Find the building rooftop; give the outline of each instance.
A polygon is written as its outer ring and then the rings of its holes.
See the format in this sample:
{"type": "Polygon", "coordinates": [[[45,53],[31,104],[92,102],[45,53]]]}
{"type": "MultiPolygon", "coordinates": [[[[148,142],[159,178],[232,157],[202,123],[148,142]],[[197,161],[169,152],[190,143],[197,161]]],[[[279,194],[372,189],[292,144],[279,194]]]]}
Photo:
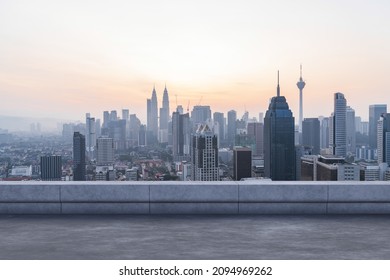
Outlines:
{"type": "Polygon", "coordinates": [[[140,259],[144,260],[153,259],[284,259],[288,260],[299,259],[390,259],[390,244],[388,240],[390,229],[389,216],[276,216],[272,215],[258,216],[201,216],[197,215],[183,216],[157,216],[103,215],[99,216],[77,215],[54,216],[48,215],[37,215],[19,216],[0,216],[0,259],[25,259],[29,260],[42,259],[96,259],[140,259]]]}

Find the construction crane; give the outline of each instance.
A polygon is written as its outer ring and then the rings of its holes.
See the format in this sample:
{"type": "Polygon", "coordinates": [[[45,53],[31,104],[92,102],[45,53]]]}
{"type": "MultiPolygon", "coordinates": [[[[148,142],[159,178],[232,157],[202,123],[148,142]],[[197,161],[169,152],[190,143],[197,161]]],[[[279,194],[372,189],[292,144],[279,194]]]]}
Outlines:
{"type": "Polygon", "coordinates": [[[201,96],[199,100],[198,105],[199,107],[201,104],[201,103],[203,96],[201,96]]]}
{"type": "Polygon", "coordinates": [[[187,107],[187,113],[189,113],[190,100],[188,100],[187,107]]]}

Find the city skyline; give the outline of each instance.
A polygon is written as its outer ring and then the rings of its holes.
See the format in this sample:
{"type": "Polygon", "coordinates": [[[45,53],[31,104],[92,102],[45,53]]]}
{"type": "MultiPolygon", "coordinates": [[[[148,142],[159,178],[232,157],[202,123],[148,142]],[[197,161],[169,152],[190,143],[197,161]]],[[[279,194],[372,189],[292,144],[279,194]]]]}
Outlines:
{"type": "Polygon", "coordinates": [[[265,112],[274,93],[275,72],[281,70],[280,84],[295,117],[299,116],[299,91],[296,86],[300,63],[304,68],[305,91],[304,98],[304,117],[329,116],[332,111],[332,97],[335,92],[343,92],[358,116],[368,121],[367,101],[361,96],[369,96],[370,104],[386,104],[387,74],[390,69],[390,61],[386,51],[390,46],[387,14],[390,10],[390,4],[384,1],[358,3],[349,1],[318,3],[310,1],[265,3],[229,1],[208,3],[201,1],[185,3],[171,0],[163,3],[155,1],[138,2],[116,1],[112,6],[100,0],[92,4],[76,2],[56,3],[49,1],[30,2],[26,1],[0,2],[0,89],[3,98],[0,108],[3,115],[33,117],[54,117],[71,120],[82,120],[86,111],[97,117],[105,110],[128,108],[146,124],[145,102],[155,84],[159,103],[161,103],[165,83],[170,93],[170,114],[178,106],[210,105],[214,112],[226,112],[235,109],[240,117],[246,109],[253,116],[265,112]]]}

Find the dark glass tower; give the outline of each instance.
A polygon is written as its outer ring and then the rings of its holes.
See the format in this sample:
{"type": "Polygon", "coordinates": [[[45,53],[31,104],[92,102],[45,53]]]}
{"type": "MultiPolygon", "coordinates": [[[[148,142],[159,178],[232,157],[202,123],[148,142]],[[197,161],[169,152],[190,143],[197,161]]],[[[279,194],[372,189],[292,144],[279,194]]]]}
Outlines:
{"type": "Polygon", "coordinates": [[[173,138],[173,157],[175,161],[190,160],[190,150],[191,132],[191,128],[189,114],[181,114],[178,112],[174,112],[172,116],[172,132],[173,138]]]}
{"type": "Polygon", "coordinates": [[[86,161],[85,157],[86,149],[85,136],[78,132],[74,132],[73,141],[73,181],[85,181],[86,176],[86,161]]]}
{"type": "Polygon", "coordinates": [[[233,152],[233,174],[234,180],[239,181],[244,178],[251,178],[252,176],[252,152],[251,148],[245,147],[234,147],[233,152]]]}
{"type": "Polygon", "coordinates": [[[270,178],[275,181],[290,181],[296,179],[295,172],[296,165],[295,158],[294,133],[294,118],[290,109],[284,96],[280,96],[279,77],[279,71],[278,74],[277,96],[273,97],[270,103],[264,119],[264,160],[265,176],[270,178]]]}
{"type": "Polygon", "coordinates": [[[53,155],[51,156],[41,156],[40,159],[41,179],[44,181],[61,181],[62,171],[62,157],[58,155],[53,155]]]}

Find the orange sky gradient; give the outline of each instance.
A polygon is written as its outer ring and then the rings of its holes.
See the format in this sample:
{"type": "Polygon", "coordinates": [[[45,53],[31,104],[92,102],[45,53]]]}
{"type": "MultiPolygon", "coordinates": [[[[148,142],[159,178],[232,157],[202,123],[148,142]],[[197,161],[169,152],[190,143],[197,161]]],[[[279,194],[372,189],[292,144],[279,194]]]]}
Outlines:
{"type": "Polygon", "coordinates": [[[281,95],[285,95],[297,121],[298,111],[298,91],[296,84],[299,78],[299,64],[303,63],[303,77],[306,82],[304,93],[304,117],[329,116],[333,109],[333,94],[338,91],[345,94],[348,105],[356,109],[356,114],[367,121],[369,104],[389,104],[388,75],[390,71],[390,4],[385,1],[271,1],[204,1],[4,1],[0,1],[0,115],[35,117],[50,117],[69,120],[84,120],[86,112],[100,119],[103,111],[130,109],[130,113],[136,113],[142,122],[146,123],[146,102],[155,83],[160,107],[165,82],[169,92],[171,112],[176,108],[176,102],[185,108],[190,101],[190,112],[195,104],[210,105],[213,111],[225,112],[235,108],[240,118],[246,108],[252,117],[258,117],[258,113],[266,111],[270,98],[275,95],[277,70],[280,70],[281,95]]]}

